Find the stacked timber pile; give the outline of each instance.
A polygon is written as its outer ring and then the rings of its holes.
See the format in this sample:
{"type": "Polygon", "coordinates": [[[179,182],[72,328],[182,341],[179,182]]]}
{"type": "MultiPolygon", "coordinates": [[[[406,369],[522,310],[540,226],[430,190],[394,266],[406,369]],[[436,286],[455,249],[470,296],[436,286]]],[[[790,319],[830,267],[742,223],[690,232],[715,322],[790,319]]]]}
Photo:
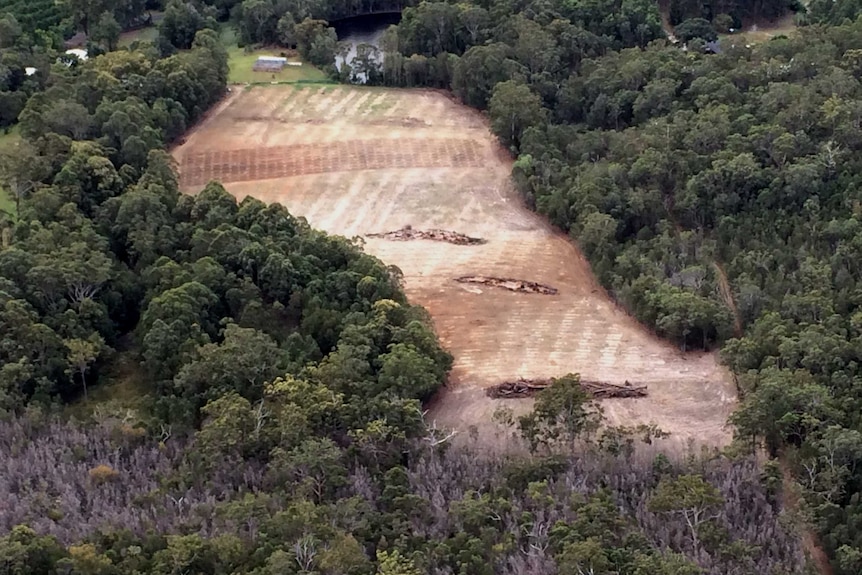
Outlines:
{"type": "Polygon", "coordinates": [[[545,295],[555,295],[559,292],[556,288],[542,284],[525,280],[482,276],[463,276],[455,279],[456,282],[463,283],[470,283],[497,287],[520,293],[533,293],[545,295]]]}
{"type": "Polygon", "coordinates": [[[387,240],[396,241],[404,241],[424,239],[435,241],[440,241],[458,245],[477,245],[487,243],[484,239],[471,237],[460,233],[447,230],[438,229],[424,230],[417,230],[408,225],[398,230],[382,233],[368,234],[368,237],[382,238],[387,240]]]}
{"type": "MultiPolygon", "coordinates": [[[[635,386],[628,382],[622,385],[586,380],[581,380],[579,383],[582,388],[593,397],[597,399],[618,398],[638,398],[647,396],[647,386],[643,385],[635,386]]],[[[552,381],[548,379],[533,380],[519,379],[515,381],[506,382],[487,388],[485,393],[492,398],[520,398],[529,397],[550,386],[552,381]]]]}

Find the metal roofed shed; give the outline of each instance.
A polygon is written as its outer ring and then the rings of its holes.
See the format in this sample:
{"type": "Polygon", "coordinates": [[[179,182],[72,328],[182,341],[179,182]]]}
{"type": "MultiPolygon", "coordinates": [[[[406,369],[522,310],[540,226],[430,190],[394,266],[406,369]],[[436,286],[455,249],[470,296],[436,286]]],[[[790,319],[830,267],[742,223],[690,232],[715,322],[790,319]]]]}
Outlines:
{"type": "Polygon", "coordinates": [[[276,72],[282,70],[287,64],[287,58],[283,57],[264,56],[260,56],[255,63],[253,67],[254,71],[276,72]]]}

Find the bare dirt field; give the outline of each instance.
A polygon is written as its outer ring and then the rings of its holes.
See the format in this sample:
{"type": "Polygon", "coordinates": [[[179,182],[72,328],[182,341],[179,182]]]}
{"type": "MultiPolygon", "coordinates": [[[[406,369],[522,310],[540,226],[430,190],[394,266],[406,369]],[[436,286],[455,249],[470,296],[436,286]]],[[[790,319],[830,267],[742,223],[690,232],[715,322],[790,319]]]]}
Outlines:
{"type": "Polygon", "coordinates": [[[336,234],[365,237],[365,250],[403,271],[408,297],[430,310],[439,338],[456,359],[449,384],[431,404],[431,413],[439,425],[465,430],[474,425],[482,436],[499,433],[491,418],[497,406],[508,405],[518,413],[529,410],[531,399],[497,400],[486,397],[484,388],[516,377],[547,378],[575,372],[590,380],[648,385],[647,398],[602,400],[606,415],[613,424],[656,423],[679,441],[691,440],[714,445],[726,443],[730,435],[724,424],[736,401],[735,388],[713,354],[684,353],[655,337],[616,307],[596,282],[580,250],[523,205],[508,180],[512,162],[499,147],[480,114],[459,105],[440,92],[325,86],[272,86],[236,92],[173,152],[179,162],[183,189],[190,193],[198,192],[210,178],[220,178],[239,199],[248,195],[270,202],[280,202],[314,226],[336,234]],[[484,241],[465,245],[429,239],[402,241],[370,236],[407,227],[417,230],[448,230],[484,241]],[[483,286],[467,276],[525,280],[483,286]],[[505,286],[524,286],[526,281],[542,285],[542,292],[514,291],[505,286]]]}

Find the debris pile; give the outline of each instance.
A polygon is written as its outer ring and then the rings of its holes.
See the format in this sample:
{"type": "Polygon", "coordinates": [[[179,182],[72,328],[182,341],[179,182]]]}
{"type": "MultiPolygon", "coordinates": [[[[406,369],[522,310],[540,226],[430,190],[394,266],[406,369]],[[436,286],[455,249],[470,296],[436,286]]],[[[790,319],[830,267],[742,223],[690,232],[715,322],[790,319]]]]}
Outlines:
{"type": "Polygon", "coordinates": [[[398,230],[384,233],[380,233],[368,234],[368,237],[382,238],[387,240],[396,241],[405,241],[423,239],[446,242],[457,245],[477,245],[486,243],[485,239],[470,237],[460,233],[441,229],[421,230],[417,230],[408,225],[398,230]]]}
{"type": "Polygon", "coordinates": [[[511,291],[525,293],[533,293],[545,295],[556,295],[559,291],[555,288],[534,282],[523,280],[507,278],[501,278],[482,276],[462,276],[454,280],[460,283],[471,283],[503,288],[511,291]]]}
{"type": "MultiPolygon", "coordinates": [[[[617,398],[638,398],[647,396],[647,385],[634,385],[627,381],[622,385],[586,380],[580,380],[579,385],[594,398],[598,399],[617,398]]],[[[492,398],[521,398],[530,397],[551,385],[552,380],[548,379],[531,380],[527,379],[519,379],[515,381],[506,382],[487,388],[485,393],[492,398]]]]}

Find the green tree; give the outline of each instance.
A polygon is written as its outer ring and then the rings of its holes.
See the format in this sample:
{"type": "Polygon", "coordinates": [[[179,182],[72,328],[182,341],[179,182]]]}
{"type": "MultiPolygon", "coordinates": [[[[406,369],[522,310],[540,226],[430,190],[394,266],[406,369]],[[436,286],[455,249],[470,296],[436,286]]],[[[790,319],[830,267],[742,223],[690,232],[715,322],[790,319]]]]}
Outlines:
{"type": "Polygon", "coordinates": [[[172,535],[166,537],[166,546],[153,554],[152,559],[152,574],[157,575],[178,575],[185,572],[195,572],[202,573],[213,572],[217,569],[218,559],[209,541],[195,534],[196,535],[172,535]]]}
{"type": "Polygon", "coordinates": [[[595,431],[601,422],[601,412],[599,407],[593,402],[588,394],[580,385],[580,375],[570,374],[564,377],[552,380],[551,385],[537,394],[533,412],[518,418],[518,426],[522,434],[534,451],[542,444],[550,446],[560,441],[569,449],[574,448],[577,440],[595,431]]]}
{"type": "Polygon", "coordinates": [[[277,378],[265,386],[266,403],[273,412],[272,420],[279,429],[279,434],[283,439],[279,442],[283,446],[292,446],[294,439],[301,438],[307,433],[326,436],[333,435],[346,417],[344,401],[344,397],[324,385],[288,376],[277,378]],[[294,410],[299,412],[303,424],[292,423],[294,410]],[[291,414],[280,414],[279,410],[284,408],[291,414]],[[291,438],[290,442],[285,438],[291,438]]]}
{"type": "Polygon", "coordinates": [[[331,575],[357,573],[368,573],[371,569],[371,562],[366,555],[362,545],[350,534],[341,534],[329,543],[329,547],[321,552],[318,562],[320,568],[325,575],[331,575]]]}
{"type": "Polygon", "coordinates": [[[239,327],[235,324],[228,324],[224,331],[222,342],[205,344],[198,351],[198,359],[184,365],[175,378],[174,384],[177,394],[190,400],[196,405],[200,406],[208,399],[213,399],[228,393],[235,392],[253,402],[263,398],[264,384],[271,381],[284,372],[286,365],[286,356],[271,337],[255,329],[239,327]]]}
{"type": "Polygon", "coordinates": [[[378,567],[377,572],[378,575],[421,575],[421,571],[414,565],[413,561],[401,555],[397,549],[390,552],[379,550],[377,556],[378,567]]]}
{"type": "Polygon", "coordinates": [[[297,43],[296,30],[296,21],[294,15],[288,12],[278,20],[276,33],[278,42],[282,45],[290,48],[295,47],[297,43]]]}
{"type": "Polygon", "coordinates": [[[0,539],[0,555],[4,560],[4,571],[10,573],[33,573],[46,574],[55,572],[56,562],[66,555],[66,551],[53,537],[45,536],[40,536],[31,528],[23,525],[19,525],[12,528],[10,532],[0,539]]]}
{"type": "Polygon", "coordinates": [[[725,13],[721,13],[714,16],[712,23],[716,31],[721,33],[726,34],[730,32],[734,26],[734,22],[732,17],[725,13]]]}
{"type": "Polygon", "coordinates": [[[681,518],[688,528],[691,541],[695,554],[699,552],[700,546],[700,531],[703,525],[720,517],[724,501],[717,489],[698,475],[683,475],[673,479],[665,477],[659,483],[649,502],[649,507],[653,512],[664,513],[681,518]]]}
{"type": "Polygon", "coordinates": [[[75,26],[79,26],[85,34],[90,34],[91,27],[95,25],[99,17],[110,9],[112,2],[109,0],[61,0],[60,2],[72,16],[75,26]]]}
{"type": "Polygon", "coordinates": [[[413,397],[421,399],[428,399],[439,386],[440,382],[435,373],[435,365],[433,359],[410,345],[403,343],[397,343],[390,346],[389,352],[379,356],[380,368],[377,385],[378,393],[385,393],[394,394],[399,397],[413,397]]]}
{"type": "Polygon", "coordinates": [[[580,541],[575,541],[566,545],[557,560],[562,572],[579,573],[592,573],[596,575],[612,574],[612,564],[602,544],[598,539],[590,537],[580,541]]]}
{"type": "Polygon", "coordinates": [[[93,26],[90,35],[90,39],[103,45],[107,50],[111,51],[116,50],[122,28],[111,12],[104,12],[99,18],[98,22],[93,26]]]}
{"type": "Polygon", "coordinates": [[[342,452],[331,439],[311,437],[289,451],[279,448],[273,449],[268,473],[274,482],[286,480],[292,482],[315,502],[320,503],[345,482],[346,476],[342,452]]]}
{"type": "Polygon", "coordinates": [[[201,410],[204,419],[199,431],[195,435],[196,442],[203,453],[209,458],[212,465],[216,465],[226,457],[235,456],[247,456],[253,454],[255,420],[253,410],[249,401],[234,392],[229,392],[209,402],[201,410]]]}
{"type": "Polygon", "coordinates": [[[93,362],[97,359],[104,349],[104,342],[100,336],[95,335],[86,340],[75,338],[69,339],[64,342],[68,350],[67,360],[70,367],[70,371],[80,376],[85,401],[87,397],[87,390],[86,373],[93,362]]]}
{"type": "Polygon", "coordinates": [[[211,14],[198,8],[195,4],[181,0],[169,0],[166,6],[164,16],[159,25],[159,39],[178,49],[186,49],[191,48],[197,32],[205,28],[215,28],[215,21],[211,14]]]}
{"type": "Polygon", "coordinates": [[[0,91],[0,128],[6,128],[13,125],[17,122],[19,116],[24,109],[28,100],[28,96],[26,92],[19,90],[14,92],[4,91],[0,91]]]}
{"type": "Polygon", "coordinates": [[[328,67],[334,65],[337,48],[337,35],[334,29],[328,26],[326,21],[307,18],[294,27],[294,32],[297,48],[303,58],[307,60],[312,64],[319,67],[328,67]]]}
{"type": "Polygon", "coordinates": [[[26,141],[22,141],[13,146],[8,146],[0,151],[0,182],[14,197],[16,204],[16,213],[20,213],[22,200],[30,194],[48,174],[48,167],[46,163],[33,146],[26,141]]]}
{"type": "Polygon", "coordinates": [[[827,501],[831,505],[840,502],[846,493],[846,486],[857,471],[858,463],[862,458],[862,433],[856,430],[843,428],[839,425],[831,425],[816,433],[810,442],[815,448],[810,457],[802,458],[800,463],[804,469],[799,482],[809,491],[811,501],[827,501]]]}
{"type": "Polygon", "coordinates": [[[67,562],[72,574],[77,575],[111,575],[115,572],[115,568],[110,558],[98,551],[94,545],[90,544],[70,546],[68,550],[69,558],[63,562],[67,562]]]}
{"type": "Polygon", "coordinates": [[[777,456],[785,444],[801,446],[811,433],[819,429],[824,423],[834,419],[837,415],[828,389],[814,381],[811,375],[803,371],[793,371],[768,368],[756,374],[743,376],[741,384],[746,391],[743,403],[729,419],[736,427],[738,439],[762,442],[772,457],[777,456]]]}
{"type": "Polygon", "coordinates": [[[514,73],[514,63],[508,60],[510,48],[501,42],[485,46],[473,46],[462,56],[457,61],[453,72],[452,89],[466,105],[481,109],[485,109],[496,85],[510,79],[514,73]]]}
{"type": "Polygon", "coordinates": [[[275,41],[279,20],[271,0],[244,0],[241,5],[240,33],[244,42],[248,44],[259,43],[271,43],[275,41]]]}
{"type": "Polygon", "coordinates": [[[541,128],[545,120],[546,114],[538,95],[534,94],[526,85],[511,81],[497,83],[493,89],[489,104],[489,111],[493,130],[505,145],[515,150],[519,148],[524,131],[531,127],[541,128]]]}
{"type": "Polygon", "coordinates": [[[688,560],[682,555],[674,553],[666,553],[662,554],[655,553],[647,555],[640,555],[636,558],[634,568],[633,566],[632,575],[702,575],[703,571],[697,564],[688,560]]]}
{"type": "Polygon", "coordinates": [[[686,20],[674,27],[674,33],[680,41],[686,43],[695,38],[699,38],[705,41],[712,41],[717,40],[718,36],[713,26],[708,20],[701,18],[692,18],[686,20]]]}
{"type": "Polygon", "coordinates": [[[92,126],[92,119],[87,108],[75,101],[67,100],[61,100],[49,106],[41,116],[48,130],[53,131],[61,135],[68,136],[76,140],[83,140],[90,133],[92,126]]]}
{"type": "Polygon", "coordinates": [[[13,14],[7,13],[0,16],[0,48],[9,48],[15,45],[21,37],[23,33],[23,29],[13,14]]]}

